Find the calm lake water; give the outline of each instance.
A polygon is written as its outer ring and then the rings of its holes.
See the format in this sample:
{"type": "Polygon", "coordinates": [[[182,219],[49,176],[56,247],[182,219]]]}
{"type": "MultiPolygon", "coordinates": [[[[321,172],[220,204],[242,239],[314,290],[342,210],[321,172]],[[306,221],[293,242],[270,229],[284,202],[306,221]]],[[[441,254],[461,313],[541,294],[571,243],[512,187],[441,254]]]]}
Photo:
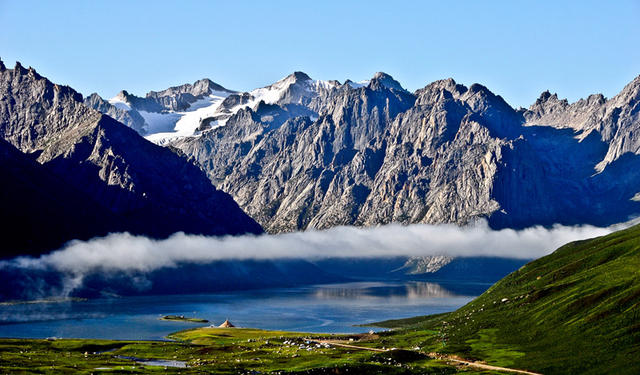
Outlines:
{"type": "Polygon", "coordinates": [[[72,338],[137,339],[153,340],[162,339],[169,333],[188,328],[209,325],[180,322],[159,321],[160,316],[172,314],[207,319],[213,324],[219,324],[227,318],[237,326],[307,332],[350,333],[365,332],[371,328],[353,326],[358,324],[451,311],[465,304],[489,286],[489,284],[441,284],[426,282],[359,282],[355,283],[321,285],[291,288],[269,289],[211,294],[126,297],[83,301],[0,306],[0,337],[33,338],[44,338],[49,337],[72,338]]]}

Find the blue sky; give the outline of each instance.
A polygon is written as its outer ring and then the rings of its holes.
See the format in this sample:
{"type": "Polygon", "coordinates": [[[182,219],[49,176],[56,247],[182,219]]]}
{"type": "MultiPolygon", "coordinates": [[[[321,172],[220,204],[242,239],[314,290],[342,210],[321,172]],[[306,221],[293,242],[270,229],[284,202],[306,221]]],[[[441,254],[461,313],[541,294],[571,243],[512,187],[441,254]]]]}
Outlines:
{"type": "Polygon", "coordinates": [[[598,91],[611,97],[640,73],[640,1],[498,1],[494,2],[462,1],[258,1],[28,1],[0,0],[0,56],[8,67],[18,60],[56,82],[70,85],[86,95],[95,92],[109,98],[123,88],[138,95],[207,77],[231,89],[246,90],[269,84],[296,70],[302,70],[315,79],[364,80],[380,70],[389,73],[412,91],[438,79],[450,77],[463,84],[482,83],[515,106],[529,106],[546,88],[572,101],[598,91]]]}

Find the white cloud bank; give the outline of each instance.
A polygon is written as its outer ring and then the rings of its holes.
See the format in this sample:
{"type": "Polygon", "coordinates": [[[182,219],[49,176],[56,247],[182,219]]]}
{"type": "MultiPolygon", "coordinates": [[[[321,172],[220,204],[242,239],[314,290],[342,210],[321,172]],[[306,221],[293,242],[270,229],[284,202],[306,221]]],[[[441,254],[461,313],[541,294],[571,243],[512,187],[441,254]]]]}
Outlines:
{"type": "Polygon", "coordinates": [[[156,240],[141,236],[119,233],[86,241],[72,241],[60,250],[37,258],[20,258],[13,260],[14,264],[28,268],[51,268],[65,273],[80,274],[97,271],[108,272],[149,272],[165,267],[173,267],[183,263],[205,263],[221,260],[243,260],[348,258],[373,258],[377,257],[446,255],[451,257],[486,256],[527,259],[537,258],[548,254],[560,246],[571,241],[605,235],[632,224],[627,223],[605,228],[590,226],[555,226],[549,229],[538,226],[520,230],[505,229],[492,231],[484,221],[464,227],[453,225],[426,225],[420,224],[405,226],[395,224],[368,228],[346,227],[271,235],[248,235],[233,237],[208,237],[178,233],[164,240],[156,240]]]}

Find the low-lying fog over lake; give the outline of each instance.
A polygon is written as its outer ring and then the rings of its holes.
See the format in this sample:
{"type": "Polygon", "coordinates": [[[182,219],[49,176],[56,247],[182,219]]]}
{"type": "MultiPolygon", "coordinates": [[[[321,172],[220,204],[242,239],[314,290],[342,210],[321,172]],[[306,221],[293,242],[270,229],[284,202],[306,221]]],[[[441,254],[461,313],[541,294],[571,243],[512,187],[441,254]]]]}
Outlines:
{"type": "Polygon", "coordinates": [[[51,337],[120,339],[163,339],[169,333],[203,324],[158,320],[166,314],[206,319],[216,325],[229,318],[236,326],[306,332],[341,333],[366,332],[372,328],[359,326],[366,323],[453,311],[480,294],[494,282],[522,266],[530,258],[544,255],[565,241],[609,233],[613,229],[588,226],[491,230],[484,221],[471,226],[439,225],[384,226],[372,228],[339,227],[323,231],[310,231],[273,235],[226,237],[211,237],[177,234],[165,240],[152,240],[146,237],[119,233],[87,241],[72,241],[61,250],[38,257],[22,257],[0,262],[0,294],[5,301],[56,298],[58,302],[38,303],[4,303],[0,305],[0,337],[42,338],[51,337]],[[499,258],[515,248],[518,259],[499,258]]]}
{"type": "Polygon", "coordinates": [[[385,320],[451,311],[467,303],[487,288],[490,284],[478,283],[453,283],[441,284],[429,282],[408,281],[404,282],[363,282],[231,292],[211,294],[185,295],[142,296],[49,303],[0,305],[0,337],[38,338],[57,337],[120,339],[163,339],[167,334],[186,328],[220,324],[227,318],[236,326],[307,332],[346,333],[365,332],[372,328],[354,325],[385,320]],[[205,324],[157,320],[163,316],[170,314],[207,319],[211,323],[205,324]]]}

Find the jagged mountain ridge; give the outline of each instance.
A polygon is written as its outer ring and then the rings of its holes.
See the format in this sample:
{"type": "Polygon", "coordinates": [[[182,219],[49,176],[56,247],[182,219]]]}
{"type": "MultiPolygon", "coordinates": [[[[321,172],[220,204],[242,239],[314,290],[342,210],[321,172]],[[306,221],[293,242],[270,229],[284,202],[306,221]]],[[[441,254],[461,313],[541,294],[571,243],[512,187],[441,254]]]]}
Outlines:
{"type": "MultiPolygon", "coordinates": [[[[65,239],[84,238],[114,231],[126,231],[157,237],[164,237],[181,230],[188,233],[216,235],[262,232],[260,226],[242,211],[228,194],[216,189],[197,165],[172,150],[149,143],[131,129],[108,116],[86,106],[81,95],[68,86],[57,85],[42,77],[33,68],[25,69],[17,62],[15,69],[7,69],[0,63],[0,136],[65,184],[73,187],[101,207],[94,213],[99,218],[102,211],[108,211],[110,215],[104,215],[104,226],[95,227],[93,233],[73,232],[65,239]]],[[[35,252],[54,249],[59,243],[58,237],[47,245],[31,247],[27,243],[20,250],[35,252]]],[[[28,195],[5,199],[30,199],[28,195]]]]}
{"type": "MultiPolygon", "coordinates": [[[[296,96],[285,96],[271,102],[269,111],[285,113],[277,123],[263,119],[260,105],[240,107],[222,126],[192,137],[175,140],[172,144],[200,162],[216,185],[231,193],[243,208],[269,231],[275,232],[346,225],[374,225],[392,222],[411,223],[465,223],[485,216],[493,227],[525,227],[533,225],[572,224],[590,223],[604,225],[625,220],[640,212],[640,206],[633,198],[640,188],[638,149],[624,139],[637,139],[638,77],[613,99],[589,99],[555,113],[567,126],[552,122],[539,102],[528,110],[516,110],[484,86],[475,84],[467,88],[450,79],[435,82],[410,94],[388,75],[380,73],[364,84],[333,82],[299,100],[287,100],[296,96]],[[574,128],[581,118],[590,118],[592,132],[574,128]],[[293,105],[306,108],[311,114],[296,115],[287,109],[293,105]],[[589,110],[574,110],[580,106],[588,106],[589,110]]],[[[317,82],[297,73],[285,78],[297,82],[317,82]]]]}
{"type": "MultiPolygon", "coordinates": [[[[339,81],[327,81],[313,80],[303,72],[296,72],[270,85],[247,92],[240,93],[225,88],[206,78],[197,81],[193,84],[186,84],[169,88],[160,92],[150,91],[142,98],[123,90],[105,104],[105,100],[94,94],[85,99],[86,105],[110,115],[133,128],[152,142],[163,145],[182,137],[198,135],[202,132],[225,124],[228,119],[239,110],[247,107],[257,111],[261,108],[277,105],[280,110],[276,121],[280,124],[289,118],[306,115],[317,118],[317,114],[310,105],[311,100],[324,92],[340,85],[339,81]],[[130,116],[136,120],[131,121],[130,116]]],[[[385,73],[377,73],[376,82],[383,82],[387,85],[400,87],[399,83],[385,73]]],[[[364,84],[349,84],[359,87],[364,84]]]]}

